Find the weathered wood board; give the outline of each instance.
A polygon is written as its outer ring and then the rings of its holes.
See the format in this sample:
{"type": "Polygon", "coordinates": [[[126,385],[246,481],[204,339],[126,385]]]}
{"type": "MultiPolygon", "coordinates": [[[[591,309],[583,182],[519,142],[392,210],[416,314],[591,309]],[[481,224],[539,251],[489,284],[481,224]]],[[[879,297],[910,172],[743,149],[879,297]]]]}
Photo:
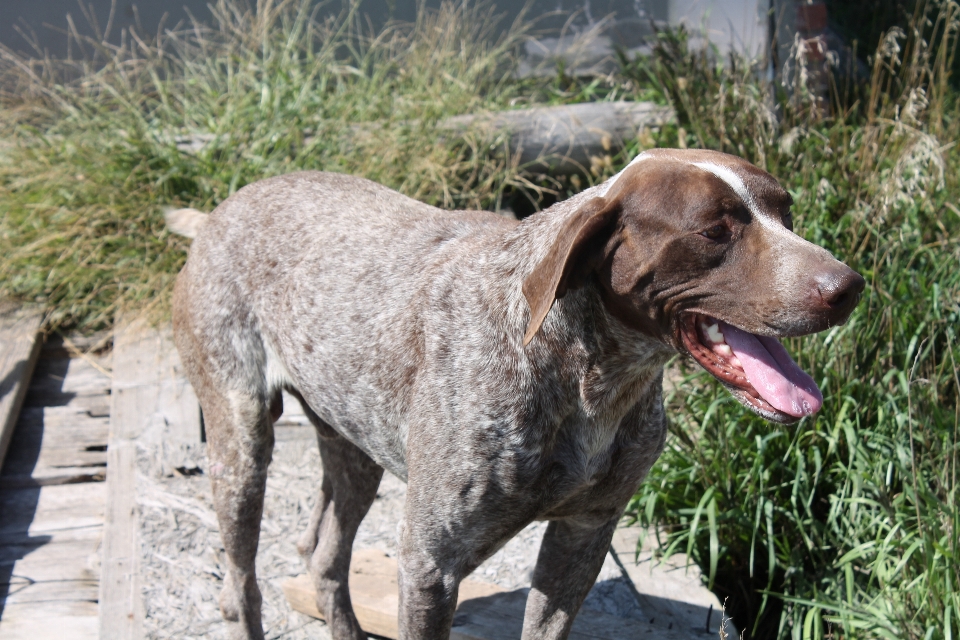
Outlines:
{"type": "Polygon", "coordinates": [[[76,398],[64,406],[28,406],[22,410],[16,433],[11,443],[6,463],[0,476],[0,488],[16,488],[95,481],[101,481],[105,478],[108,429],[108,417],[94,416],[76,398]]]}
{"type": "Polygon", "coordinates": [[[100,585],[100,637],[104,639],[141,637],[144,606],[140,587],[137,491],[137,446],[143,445],[160,458],[161,467],[176,467],[177,451],[200,443],[199,405],[192,390],[180,371],[180,363],[169,328],[158,330],[139,320],[119,327],[114,340],[113,373],[107,465],[107,501],[100,585]]]}
{"type": "Polygon", "coordinates": [[[98,637],[99,549],[102,535],[106,493],[103,481],[106,461],[107,409],[109,398],[109,358],[85,354],[74,359],[66,352],[41,349],[0,475],[0,638],[7,640],[37,640],[66,637],[84,640],[98,637]]]}
{"type": "MultiPolygon", "coordinates": [[[[506,591],[498,586],[468,578],[461,583],[451,640],[513,640],[521,637],[527,590],[506,591]]],[[[398,613],[397,562],[378,549],[356,550],[351,561],[350,590],[353,607],[362,628],[369,633],[394,639],[398,637],[398,613]]],[[[598,611],[581,609],[569,638],[576,640],[610,640],[615,639],[678,640],[690,636],[642,621],[618,618],[598,611]]],[[[324,618],[316,605],[314,588],[308,576],[302,574],[283,583],[283,592],[294,609],[317,618],[324,618]]]]}
{"type": "Polygon", "coordinates": [[[96,637],[98,621],[98,558],[106,496],[105,484],[98,482],[0,490],[0,629],[0,636],[6,640],[41,640],[64,637],[83,639],[96,637]]]}
{"type": "Polygon", "coordinates": [[[0,467],[5,459],[34,368],[39,355],[41,343],[39,331],[42,320],[42,313],[35,309],[13,307],[7,304],[0,307],[0,467]]]}
{"type": "MultiPolygon", "coordinates": [[[[654,623],[689,633],[716,635],[722,622],[723,612],[722,606],[716,595],[705,588],[699,567],[695,564],[686,562],[686,554],[677,554],[662,563],[654,555],[656,544],[652,534],[646,538],[643,545],[637,547],[643,529],[636,527],[622,527],[615,530],[610,552],[634,585],[641,608],[654,623]]],[[[725,632],[732,638],[738,638],[739,634],[730,621],[726,621],[725,632]]]]}

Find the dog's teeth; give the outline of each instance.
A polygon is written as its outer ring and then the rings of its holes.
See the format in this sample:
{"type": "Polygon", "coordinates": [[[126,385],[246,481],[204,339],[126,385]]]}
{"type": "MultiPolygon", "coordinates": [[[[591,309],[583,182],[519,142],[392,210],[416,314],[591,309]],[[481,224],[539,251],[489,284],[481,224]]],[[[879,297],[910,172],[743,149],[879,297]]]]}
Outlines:
{"type": "Polygon", "coordinates": [[[706,328],[707,337],[714,343],[720,344],[725,342],[724,337],[717,323],[715,323],[706,328]]]}
{"type": "Polygon", "coordinates": [[[733,357],[733,352],[730,346],[726,344],[719,344],[714,347],[714,351],[719,354],[726,357],[733,357]]]}
{"type": "Polygon", "coordinates": [[[741,362],[735,355],[731,355],[729,358],[729,363],[733,365],[734,366],[742,368],[742,364],[741,362]]]}

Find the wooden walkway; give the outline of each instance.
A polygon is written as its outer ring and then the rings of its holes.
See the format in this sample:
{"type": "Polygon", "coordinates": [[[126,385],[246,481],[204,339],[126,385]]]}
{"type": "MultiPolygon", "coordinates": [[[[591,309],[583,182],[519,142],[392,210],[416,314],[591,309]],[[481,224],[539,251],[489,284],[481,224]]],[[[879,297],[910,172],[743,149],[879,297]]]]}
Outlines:
{"type": "MultiPolygon", "coordinates": [[[[50,342],[36,354],[36,368],[28,386],[24,384],[24,403],[9,432],[9,450],[0,475],[0,639],[44,640],[48,638],[97,638],[99,631],[99,555],[106,502],[105,474],[110,395],[109,360],[92,356],[74,359],[61,342],[50,342]]],[[[17,338],[24,343],[34,341],[37,325],[21,335],[17,338]]],[[[2,347],[16,350],[8,340],[2,347]]]]}

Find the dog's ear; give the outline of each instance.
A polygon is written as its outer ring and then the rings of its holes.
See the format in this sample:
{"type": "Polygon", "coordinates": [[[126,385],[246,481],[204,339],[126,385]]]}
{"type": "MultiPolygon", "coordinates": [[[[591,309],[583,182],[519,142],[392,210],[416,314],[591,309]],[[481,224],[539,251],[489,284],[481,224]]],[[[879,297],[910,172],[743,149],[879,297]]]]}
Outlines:
{"type": "Polygon", "coordinates": [[[522,289],[530,310],[530,318],[523,342],[525,347],[538,331],[555,300],[563,297],[569,288],[576,288],[590,265],[584,263],[589,249],[596,249],[607,237],[616,217],[616,208],[612,202],[597,196],[583,204],[578,211],[566,221],[557,234],[548,253],[534,268],[532,272],[523,282],[522,289]]]}

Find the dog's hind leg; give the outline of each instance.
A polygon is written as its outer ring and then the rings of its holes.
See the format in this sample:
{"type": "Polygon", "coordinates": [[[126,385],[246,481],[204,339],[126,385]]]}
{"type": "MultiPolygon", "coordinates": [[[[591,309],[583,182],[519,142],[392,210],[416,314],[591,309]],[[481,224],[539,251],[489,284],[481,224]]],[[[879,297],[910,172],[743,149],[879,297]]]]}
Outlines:
{"type": "Polygon", "coordinates": [[[231,638],[259,639],[264,638],[261,623],[261,595],[256,582],[255,566],[267,473],[274,442],[273,431],[267,402],[256,394],[231,391],[221,395],[212,391],[209,385],[202,385],[199,394],[207,427],[209,466],[215,507],[226,554],[227,569],[220,601],[221,611],[230,628],[231,638]]]}
{"type": "Polygon", "coordinates": [[[384,470],[357,447],[334,431],[304,404],[304,410],[317,430],[322,466],[321,488],[307,529],[298,542],[298,549],[308,564],[309,572],[317,594],[317,606],[325,616],[334,640],[353,640],[366,638],[354,614],[349,594],[348,581],[352,545],[360,524],[374,500],[384,470]]]}
{"type": "MultiPolygon", "coordinates": [[[[213,491],[213,503],[226,556],[226,570],[220,595],[220,607],[231,639],[258,640],[263,638],[260,609],[262,599],[257,585],[256,560],[268,467],[273,453],[273,422],[270,409],[276,394],[268,394],[263,369],[263,351],[249,317],[237,310],[229,314],[205,313],[218,307],[208,303],[209,293],[202,290],[201,283],[192,280],[188,265],[181,274],[174,292],[173,331],[182,362],[202,408],[207,437],[208,470],[213,491]],[[194,298],[205,300],[204,304],[194,303],[194,298]]],[[[228,288],[214,288],[222,296],[228,288]]]]}

